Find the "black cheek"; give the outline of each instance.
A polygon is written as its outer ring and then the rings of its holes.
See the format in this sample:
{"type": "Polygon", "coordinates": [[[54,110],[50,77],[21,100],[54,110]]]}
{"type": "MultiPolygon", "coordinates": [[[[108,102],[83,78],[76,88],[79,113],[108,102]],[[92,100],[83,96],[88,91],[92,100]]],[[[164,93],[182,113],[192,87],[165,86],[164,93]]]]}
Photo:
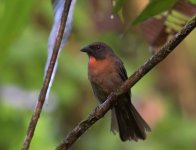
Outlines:
{"type": "Polygon", "coordinates": [[[105,53],[102,51],[97,50],[96,52],[95,50],[95,57],[100,60],[105,59],[105,53]]]}

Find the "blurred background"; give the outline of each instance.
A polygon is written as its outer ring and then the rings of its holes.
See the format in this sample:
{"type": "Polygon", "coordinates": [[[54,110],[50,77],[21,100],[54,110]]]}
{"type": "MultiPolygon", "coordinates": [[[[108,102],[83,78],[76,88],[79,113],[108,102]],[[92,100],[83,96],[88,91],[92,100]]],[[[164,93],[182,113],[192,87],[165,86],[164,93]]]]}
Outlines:
{"type": "MultiPolygon", "coordinates": [[[[121,15],[120,17],[113,12],[112,2],[103,0],[78,0],[75,7],[73,27],[69,40],[62,52],[59,59],[59,64],[49,100],[45,104],[41,117],[38,123],[30,149],[35,150],[45,149],[46,150],[52,150],[61,142],[68,132],[72,129],[93,110],[98,103],[95,100],[87,76],[87,69],[88,57],[78,50],[84,46],[94,41],[101,41],[110,45],[123,61],[127,70],[129,76],[142,64],[151,57],[152,53],[148,48],[153,46],[146,39],[143,35],[140,25],[130,26],[130,21],[134,19],[144,8],[148,2],[147,0],[140,0],[134,1],[128,0],[124,3],[121,15]]],[[[114,135],[110,130],[110,112],[86,132],[72,147],[73,150],[88,150],[92,149],[97,150],[127,150],[131,149],[138,150],[163,150],[167,149],[190,150],[194,150],[196,146],[196,55],[196,31],[193,31],[166,59],[151,71],[132,88],[132,99],[135,106],[152,128],[152,132],[148,134],[147,140],[136,142],[121,142],[118,135],[114,135]]],[[[13,150],[20,149],[24,139],[30,118],[34,109],[39,91],[42,85],[45,64],[47,57],[47,41],[53,21],[52,3],[48,0],[0,0],[0,48],[1,52],[0,57],[0,150],[13,150]]]]}

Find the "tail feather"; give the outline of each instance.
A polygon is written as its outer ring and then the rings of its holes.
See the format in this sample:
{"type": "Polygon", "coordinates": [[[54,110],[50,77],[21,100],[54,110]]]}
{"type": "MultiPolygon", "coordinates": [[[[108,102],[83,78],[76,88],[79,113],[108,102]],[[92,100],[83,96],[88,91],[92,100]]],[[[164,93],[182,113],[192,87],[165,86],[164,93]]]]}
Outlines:
{"type": "Polygon", "coordinates": [[[112,119],[112,131],[119,131],[119,134],[122,141],[131,140],[137,141],[139,139],[143,139],[143,141],[146,137],[146,131],[151,131],[150,127],[148,125],[143,119],[132,104],[131,104],[129,100],[129,105],[125,104],[127,103],[122,103],[118,105],[115,106],[112,111],[112,118],[116,118],[116,120],[114,119],[112,119]]]}

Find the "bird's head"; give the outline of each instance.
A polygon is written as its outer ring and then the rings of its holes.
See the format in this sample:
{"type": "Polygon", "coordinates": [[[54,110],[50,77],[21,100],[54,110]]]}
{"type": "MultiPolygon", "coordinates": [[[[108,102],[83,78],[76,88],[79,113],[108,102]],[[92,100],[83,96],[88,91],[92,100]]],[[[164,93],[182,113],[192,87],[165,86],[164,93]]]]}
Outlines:
{"type": "Polygon", "coordinates": [[[108,57],[109,56],[113,55],[113,51],[112,50],[109,46],[102,42],[97,42],[93,43],[81,49],[82,52],[86,52],[90,58],[91,57],[92,57],[96,59],[97,60],[102,60],[108,57]]]}

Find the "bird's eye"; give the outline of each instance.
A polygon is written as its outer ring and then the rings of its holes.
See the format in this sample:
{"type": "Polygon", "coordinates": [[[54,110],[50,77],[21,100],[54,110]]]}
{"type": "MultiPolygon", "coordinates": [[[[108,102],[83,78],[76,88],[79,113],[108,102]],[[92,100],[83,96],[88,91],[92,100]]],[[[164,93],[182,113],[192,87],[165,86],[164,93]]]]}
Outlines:
{"type": "Polygon", "coordinates": [[[96,49],[100,49],[100,45],[98,45],[97,44],[96,49]]]}

